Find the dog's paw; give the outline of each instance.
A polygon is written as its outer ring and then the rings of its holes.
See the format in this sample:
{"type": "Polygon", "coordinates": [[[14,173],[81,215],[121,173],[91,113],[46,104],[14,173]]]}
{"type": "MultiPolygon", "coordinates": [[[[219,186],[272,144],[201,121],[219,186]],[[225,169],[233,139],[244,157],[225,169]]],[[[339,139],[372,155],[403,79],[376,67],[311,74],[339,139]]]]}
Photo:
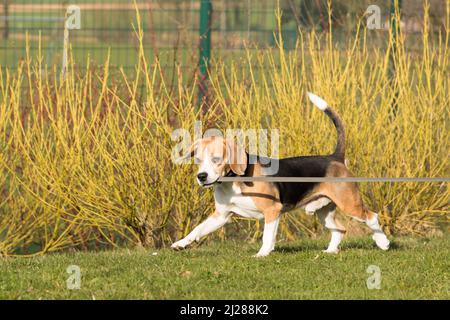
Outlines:
{"type": "Polygon", "coordinates": [[[375,233],[372,237],[376,244],[379,248],[385,251],[389,249],[390,245],[390,241],[388,239],[385,234],[379,233],[375,233]]]}
{"type": "Polygon", "coordinates": [[[186,248],[190,243],[187,239],[182,239],[176,242],[171,245],[171,248],[175,250],[182,250],[186,248]]]}
{"type": "Polygon", "coordinates": [[[333,254],[337,254],[339,253],[339,249],[335,248],[328,248],[325,250],[323,250],[324,253],[333,254]]]}
{"type": "Polygon", "coordinates": [[[256,254],[252,256],[255,258],[260,258],[268,256],[271,252],[271,250],[261,250],[256,254]]]}

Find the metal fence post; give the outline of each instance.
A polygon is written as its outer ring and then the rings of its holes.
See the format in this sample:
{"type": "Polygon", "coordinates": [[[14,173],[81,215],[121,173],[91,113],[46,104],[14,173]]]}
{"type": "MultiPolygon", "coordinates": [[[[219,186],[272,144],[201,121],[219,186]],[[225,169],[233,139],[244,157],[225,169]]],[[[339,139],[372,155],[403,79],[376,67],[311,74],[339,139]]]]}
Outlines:
{"type": "Polygon", "coordinates": [[[199,69],[198,99],[198,103],[199,107],[204,103],[207,97],[207,86],[206,82],[208,75],[208,71],[211,54],[211,28],[212,6],[211,0],[201,0],[200,11],[200,23],[199,27],[200,39],[199,69]]]}
{"type": "MultiPolygon", "coordinates": [[[[400,25],[401,21],[397,21],[397,17],[396,15],[398,11],[399,15],[401,14],[401,10],[402,0],[391,0],[390,17],[391,26],[391,30],[393,37],[393,47],[394,51],[397,47],[397,44],[398,38],[400,31],[400,25]]],[[[392,56],[391,54],[391,58],[393,58],[392,56]]]]}

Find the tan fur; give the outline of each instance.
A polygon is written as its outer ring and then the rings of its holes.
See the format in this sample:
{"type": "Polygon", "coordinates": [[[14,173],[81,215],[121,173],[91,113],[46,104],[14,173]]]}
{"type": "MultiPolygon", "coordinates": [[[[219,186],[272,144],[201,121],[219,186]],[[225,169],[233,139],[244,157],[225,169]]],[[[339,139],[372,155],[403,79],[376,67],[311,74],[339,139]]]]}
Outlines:
{"type": "Polygon", "coordinates": [[[247,166],[247,156],[245,150],[232,140],[228,139],[225,140],[227,157],[230,168],[234,173],[238,175],[242,175],[245,173],[247,166]]]}

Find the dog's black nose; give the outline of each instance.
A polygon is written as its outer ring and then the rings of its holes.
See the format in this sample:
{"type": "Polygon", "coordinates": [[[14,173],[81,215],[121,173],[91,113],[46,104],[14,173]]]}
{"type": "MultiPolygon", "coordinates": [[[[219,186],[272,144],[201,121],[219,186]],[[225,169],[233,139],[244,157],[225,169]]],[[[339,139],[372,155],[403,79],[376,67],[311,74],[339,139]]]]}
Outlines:
{"type": "Polygon", "coordinates": [[[200,182],[205,182],[208,176],[209,175],[205,172],[202,172],[198,174],[197,177],[200,182]]]}

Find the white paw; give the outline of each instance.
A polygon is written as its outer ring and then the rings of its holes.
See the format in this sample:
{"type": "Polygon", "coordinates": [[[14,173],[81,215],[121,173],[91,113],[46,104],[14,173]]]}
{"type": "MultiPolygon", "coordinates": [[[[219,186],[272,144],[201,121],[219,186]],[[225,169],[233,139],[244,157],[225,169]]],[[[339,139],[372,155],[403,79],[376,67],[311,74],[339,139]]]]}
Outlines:
{"type": "Polygon", "coordinates": [[[375,233],[372,237],[378,247],[383,250],[388,250],[390,245],[390,241],[388,239],[385,234],[381,233],[375,233]]]}
{"type": "Polygon", "coordinates": [[[253,255],[253,257],[258,258],[264,257],[268,256],[271,252],[271,250],[261,250],[255,255],[253,255]]]}
{"type": "Polygon", "coordinates": [[[190,243],[191,242],[185,238],[176,242],[171,245],[171,248],[177,250],[185,249],[190,243]]]}
{"type": "Polygon", "coordinates": [[[327,249],[322,251],[325,253],[333,254],[337,254],[339,253],[339,249],[337,248],[327,248],[327,249]]]}

